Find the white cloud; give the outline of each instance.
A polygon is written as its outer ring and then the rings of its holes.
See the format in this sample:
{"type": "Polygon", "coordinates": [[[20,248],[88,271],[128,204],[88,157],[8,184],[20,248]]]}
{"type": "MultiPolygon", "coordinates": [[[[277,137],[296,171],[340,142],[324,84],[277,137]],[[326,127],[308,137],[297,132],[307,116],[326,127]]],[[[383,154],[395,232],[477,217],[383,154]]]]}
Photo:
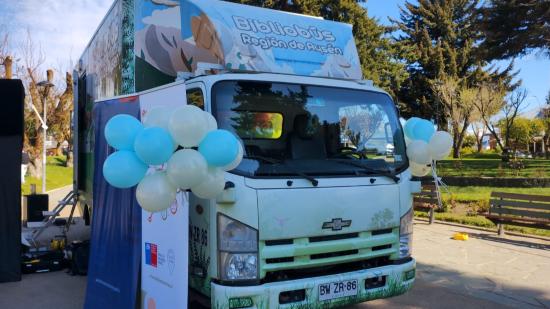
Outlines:
{"type": "Polygon", "coordinates": [[[113,0],[81,0],[77,1],[65,0],[0,0],[2,9],[0,13],[0,24],[8,25],[13,46],[25,38],[26,29],[29,29],[33,40],[41,46],[46,57],[45,67],[56,67],[60,65],[68,69],[70,61],[76,62],[113,2],[113,0]]]}
{"type": "Polygon", "coordinates": [[[148,16],[142,19],[143,23],[148,24],[152,24],[162,26],[179,29],[181,28],[180,17],[180,7],[173,7],[168,9],[160,10],[154,10],[151,16],[148,16]]]}

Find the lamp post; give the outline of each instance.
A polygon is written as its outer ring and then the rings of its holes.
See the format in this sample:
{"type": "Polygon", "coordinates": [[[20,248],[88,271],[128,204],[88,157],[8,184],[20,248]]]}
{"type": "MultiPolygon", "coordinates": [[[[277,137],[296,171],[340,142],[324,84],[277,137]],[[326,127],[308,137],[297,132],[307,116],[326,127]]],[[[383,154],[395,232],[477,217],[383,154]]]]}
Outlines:
{"type": "Polygon", "coordinates": [[[42,193],[44,194],[46,191],[46,161],[47,149],[46,145],[47,139],[47,128],[48,130],[47,121],[47,98],[50,88],[55,85],[49,81],[42,81],[38,83],[37,82],[37,86],[44,87],[43,98],[43,117],[42,126],[44,138],[43,145],[43,149],[42,160],[43,164],[42,177],[42,193]]]}

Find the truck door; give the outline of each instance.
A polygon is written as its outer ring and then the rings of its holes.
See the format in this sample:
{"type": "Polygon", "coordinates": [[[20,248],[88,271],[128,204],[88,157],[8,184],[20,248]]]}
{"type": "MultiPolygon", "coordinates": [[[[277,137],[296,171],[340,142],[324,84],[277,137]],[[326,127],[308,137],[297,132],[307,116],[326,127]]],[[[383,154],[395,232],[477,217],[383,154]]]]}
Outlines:
{"type": "MultiPolygon", "coordinates": [[[[189,193],[189,219],[190,223],[189,246],[189,284],[191,288],[199,292],[205,296],[210,297],[210,279],[212,274],[211,269],[210,245],[211,233],[210,225],[211,209],[210,200],[201,199],[189,193]]],[[[205,92],[202,84],[198,83],[188,84],[186,89],[187,100],[187,104],[197,106],[205,111],[205,92]]]]}

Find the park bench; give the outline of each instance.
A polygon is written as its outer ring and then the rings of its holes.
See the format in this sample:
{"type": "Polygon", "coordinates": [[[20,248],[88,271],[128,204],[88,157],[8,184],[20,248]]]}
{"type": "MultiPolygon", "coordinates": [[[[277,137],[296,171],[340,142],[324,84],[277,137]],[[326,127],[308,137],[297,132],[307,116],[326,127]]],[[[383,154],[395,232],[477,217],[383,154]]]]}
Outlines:
{"type": "Polygon", "coordinates": [[[484,216],[496,224],[498,228],[498,233],[500,236],[504,235],[504,224],[539,228],[546,229],[550,229],[550,196],[533,195],[499,192],[491,192],[489,212],[484,216]]]}
{"type": "Polygon", "coordinates": [[[428,210],[429,216],[429,223],[432,224],[435,218],[435,208],[439,207],[438,193],[436,185],[432,182],[428,183],[423,182],[421,192],[415,193],[413,195],[413,203],[414,209],[428,210]]]}

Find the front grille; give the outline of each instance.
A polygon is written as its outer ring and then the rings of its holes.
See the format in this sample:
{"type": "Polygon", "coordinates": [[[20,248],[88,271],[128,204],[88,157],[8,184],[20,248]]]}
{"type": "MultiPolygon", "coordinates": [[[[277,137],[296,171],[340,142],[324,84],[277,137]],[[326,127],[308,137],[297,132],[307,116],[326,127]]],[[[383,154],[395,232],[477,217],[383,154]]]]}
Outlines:
{"type": "Polygon", "coordinates": [[[282,245],[291,244],[293,243],[293,239],[281,239],[277,240],[269,240],[265,241],[265,245],[268,246],[273,246],[282,245]]]}
{"type": "Polygon", "coordinates": [[[281,258],[276,258],[266,259],[266,263],[268,264],[279,263],[292,262],[294,261],[294,257],[283,257],[281,258]]]}
{"type": "Polygon", "coordinates": [[[396,258],[399,246],[399,228],[394,228],[354,233],[323,235],[301,238],[260,241],[260,277],[263,278],[269,274],[292,271],[332,267],[341,264],[371,260],[377,258],[396,258]]]}
{"type": "Polygon", "coordinates": [[[311,237],[309,238],[309,242],[318,242],[335,240],[348,239],[353,238],[357,238],[359,235],[359,233],[350,233],[348,234],[340,234],[324,236],[311,237]]]}
{"type": "Polygon", "coordinates": [[[320,259],[332,257],[336,257],[350,255],[359,253],[358,252],[358,250],[348,250],[346,251],[332,252],[328,253],[314,254],[309,257],[312,259],[320,259]]]}
{"type": "Polygon", "coordinates": [[[266,283],[307,278],[325,276],[344,273],[390,265],[392,263],[387,255],[383,257],[377,257],[365,260],[356,261],[354,262],[342,263],[329,266],[324,266],[309,268],[295,269],[275,271],[267,273],[264,279],[261,280],[261,283],[266,283]]]}

